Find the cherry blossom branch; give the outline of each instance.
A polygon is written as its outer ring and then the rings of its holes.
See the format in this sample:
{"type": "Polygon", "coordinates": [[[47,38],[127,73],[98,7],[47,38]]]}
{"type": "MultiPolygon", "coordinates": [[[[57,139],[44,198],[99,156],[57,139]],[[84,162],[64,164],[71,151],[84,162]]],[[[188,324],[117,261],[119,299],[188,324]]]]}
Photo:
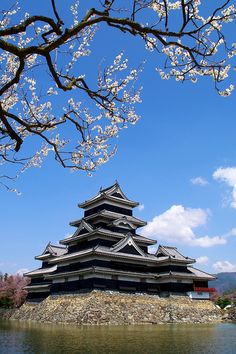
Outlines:
{"type": "Polygon", "coordinates": [[[157,64],[156,70],[163,79],[174,78],[178,81],[191,80],[194,84],[202,75],[213,79],[217,91],[223,96],[228,96],[233,90],[233,84],[222,90],[220,84],[227,79],[232,66],[230,60],[236,56],[236,43],[228,44],[224,28],[236,21],[236,11],[233,0],[225,0],[213,6],[211,11],[201,5],[199,0],[126,0],[124,9],[120,7],[118,0],[102,0],[96,3],[96,8],[83,8],[78,1],[68,0],[71,6],[72,22],[65,16],[61,16],[60,1],[48,0],[52,10],[52,18],[39,13],[33,16],[21,14],[20,10],[12,8],[2,13],[0,32],[0,163],[23,163],[21,172],[32,166],[39,166],[47,155],[53,150],[56,160],[64,167],[81,170],[92,171],[108,160],[115,153],[111,143],[123,128],[136,123],[139,117],[135,110],[136,104],[141,102],[140,91],[136,85],[138,74],[142,69],[130,69],[122,51],[115,57],[112,63],[98,72],[98,77],[93,81],[89,80],[79,64],[80,58],[85,58],[91,54],[90,45],[96,33],[104,28],[117,34],[123,33],[142,42],[148,51],[157,53],[163,57],[163,65],[157,64]],[[32,140],[34,145],[34,136],[43,143],[28,157],[15,157],[27,140],[32,140]],[[40,73],[44,77],[48,75],[44,83],[40,82],[40,73]],[[12,25],[12,16],[18,21],[16,25],[12,25]]]}

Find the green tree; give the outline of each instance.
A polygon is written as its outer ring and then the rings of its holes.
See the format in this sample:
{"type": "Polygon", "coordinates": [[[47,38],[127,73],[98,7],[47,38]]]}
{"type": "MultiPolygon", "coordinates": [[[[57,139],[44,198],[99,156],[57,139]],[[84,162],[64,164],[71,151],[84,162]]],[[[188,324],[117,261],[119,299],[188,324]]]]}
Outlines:
{"type": "Polygon", "coordinates": [[[226,307],[226,306],[231,304],[231,302],[228,297],[224,296],[223,297],[219,297],[216,301],[216,304],[222,308],[222,309],[226,307]]]}

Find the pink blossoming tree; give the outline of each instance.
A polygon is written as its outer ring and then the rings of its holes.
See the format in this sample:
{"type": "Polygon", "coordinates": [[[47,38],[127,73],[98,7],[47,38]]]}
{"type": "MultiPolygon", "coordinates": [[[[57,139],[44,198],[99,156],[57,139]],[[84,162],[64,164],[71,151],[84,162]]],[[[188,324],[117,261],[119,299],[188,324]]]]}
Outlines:
{"type": "Polygon", "coordinates": [[[22,305],[25,300],[27,293],[27,291],[23,288],[29,283],[28,279],[18,274],[17,275],[13,275],[9,276],[5,275],[4,277],[0,277],[0,307],[18,307],[22,305]]]}

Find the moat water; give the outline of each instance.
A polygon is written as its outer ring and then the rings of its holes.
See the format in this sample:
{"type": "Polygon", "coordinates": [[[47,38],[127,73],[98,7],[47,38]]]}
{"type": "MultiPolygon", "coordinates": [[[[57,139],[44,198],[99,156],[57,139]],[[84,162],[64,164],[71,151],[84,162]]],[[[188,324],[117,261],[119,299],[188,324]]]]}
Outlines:
{"type": "Polygon", "coordinates": [[[68,325],[40,324],[11,321],[0,321],[0,354],[7,354],[35,353],[42,354],[58,354],[62,353],[69,354],[77,353],[114,354],[133,354],[137,353],[144,354],[154,353],[161,354],[236,354],[236,323],[208,324],[184,325],[186,324],[120,326],[90,326],[79,327],[68,325]]]}

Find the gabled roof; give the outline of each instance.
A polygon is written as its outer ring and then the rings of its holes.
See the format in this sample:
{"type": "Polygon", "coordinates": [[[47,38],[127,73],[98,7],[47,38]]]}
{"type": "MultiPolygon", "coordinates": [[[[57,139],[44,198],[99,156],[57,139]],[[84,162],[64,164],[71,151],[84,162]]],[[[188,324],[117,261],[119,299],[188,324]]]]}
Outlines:
{"type": "Polygon", "coordinates": [[[77,230],[76,229],[75,233],[66,238],[59,241],[61,244],[65,244],[65,245],[79,239],[81,239],[79,238],[85,235],[87,236],[89,235],[95,231],[93,227],[87,222],[83,219],[81,219],[80,223],[77,230]]]}
{"type": "Polygon", "coordinates": [[[216,277],[210,274],[200,270],[191,266],[190,265],[187,269],[197,277],[203,279],[213,280],[217,278],[216,277]]]}
{"type": "Polygon", "coordinates": [[[111,224],[116,226],[120,226],[120,224],[124,224],[125,225],[129,228],[132,229],[136,229],[136,226],[129,220],[128,219],[126,216],[123,216],[117,219],[113,220],[111,224]]]}
{"type": "Polygon", "coordinates": [[[72,276],[89,273],[96,274],[102,274],[121,275],[130,276],[132,277],[137,276],[141,278],[145,278],[145,279],[149,278],[155,279],[156,277],[155,273],[144,272],[146,273],[136,271],[118,270],[114,270],[116,269],[105,267],[93,266],[91,267],[85,268],[74,271],[58,273],[54,275],[47,275],[45,278],[47,279],[64,277],[69,275],[72,276]]]}
{"type": "Polygon", "coordinates": [[[123,192],[120,187],[119,183],[116,181],[113,185],[108,187],[104,188],[101,187],[100,189],[100,193],[106,193],[107,195],[111,195],[115,193],[119,193],[123,199],[128,199],[123,192]]]}
{"type": "Polygon", "coordinates": [[[129,247],[133,247],[139,255],[140,255],[144,257],[146,256],[144,252],[142,250],[136,243],[133,238],[133,237],[131,233],[128,233],[125,238],[121,240],[112,247],[110,249],[111,252],[117,252],[122,251],[123,248],[128,245],[129,247]]]}
{"type": "Polygon", "coordinates": [[[52,245],[51,242],[49,242],[41,255],[36,256],[35,259],[39,260],[43,260],[49,258],[53,256],[60,256],[66,253],[67,253],[67,248],[66,248],[62,246],[56,245],[52,245]]]}
{"type": "Polygon", "coordinates": [[[67,271],[53,275],[48,275],[45,277],[46,279],[59,278],[67,276],[74,276],[82,274],[89,274],[87,273],[94,274],[107,274],[125,276],[134,277],[138,277],[146,279],[157,279],[157,274],[152,272],[145,272],[135,271],[121,270],[105,267],[96,266],[92,266],[92,267],[85,268],[73,271],[67,271]]]}
{"type": "Polygon", "coordinates": [[[82,230],[84,229],[88,232],[87,233],[93,232],[94,230],[94,228],[87,222],[83,219],[82,219],[80,224],[78,228],[74,234],[73,233],[72,238],[79,235],[82,230]]]}
{"type": "Polygon", "coordinates": [[[155,255],[156,255],[156,257],[168,256],[169,257],[172,259],[185,261],[188,263],[194,263],[195,261],[194,259],[187,257],[183,256],[177,249],[176,247],[165,246],[159,245],[159,246],[155,255]]]}
{"type": "Polygon", "coordinates": [[[35,276],[47,274],[51,273],[55,271],[56,271],[57,267],[57,265],[53,265],[55,266],[45,268],[41,268],[31,271],[30,271],[26,273],[24,273],[24,276],[35,276]]]}
{"type": "MultiPolygon", "coordinates": [[[[124,216],[123,214],[110,211],[103,209],[94,214],[84,217],[83,219],[87,221],[95,218],[101,217],[113,220],[119,219],[123,217],[124,216]]],[[[136,225],[137,226],[145,226],[147,223],[133,216],[131,216],[127,215],[126,217],[128,221],[136,225]]],[[[72,226],[76,226],[80,225],[82,219],[81,219],[70,222],[71,227],[72,226]]]]}
{"type": "MultiPolygon", "coordinates": [[[[157,264],[183,264],[187,265],[195,262],[195,260],[184,256],[178,252],[176,247],[163,246],[159,246],[158,250],[155,255],[143,251],[136,242],[135,235],[129,233],[123,236],[123,237],[118,243],[111,247],[102,246],[98,245],[84,250],[64,254],[56,257],[52,257],[49,259],[49,263],[63,262],[71,259],[82,258],[86,256],[104,255],[113,258],[119,258],[124,260],[133,259],[148,262],[154,262],[157,264]],[[136,254],[127,252],[122,252],[122,249],[127,246],[133,246],[137,252],[136,254]]],[[[101,228],[103,232],[107,230],[101,228]]],[[[98,231],[95,228],[94,233],[98,231]]]]}
{"type": "Polygon", "coordinates": [[[49,261],[50,264],[68,261],[72,259],[78,259],[82,258],[89,256],[105,256],[109,258],[118,258],[125,262],[130,259],[144,262],[149,263],[149,262],[161,265],[162,264],[181,264],[181,263],[185,265],[191,263],[191,259],[178,259],[167,256],[156,257],[155,255],[149,253],[145,253],[145,257],[140,255],[125,253],[121,251],[117,252],[112,252],[110,247],[101,246],[91,247],[91,248],[63,255],[58,257],[52,258],[49,261]]]}
{"type": "Polygon", "coordinates": [[[97,255],[110,257],[119,258],[125,261],[127,259],[137,260],[144,261],[149,261],[157,263],[161,263],[163,261],[168,261],[168,257],[162,257],[165,259],[161,260],[157,259],[154,255],[148,254],[144,257],[140,255],[130,254],[119,252],[112,252],[110,248],[109,247],[101,246],[96,246],[96,247],[74,252],[72,253],[63,255],[49,260],[49,263],[57,263],[62,262],[73,259],[78,259],[83,258],[86,256],[93,256],[97,255]]]}
{"type": "Polygon", "coordinates": [[[192,267],[187,267],[187,270],[189,271],[184,272],[172,271],[162,272],[157,274],[157,278],[164,279],[164,278],[175,279],[191,279],[197,281],[201,280],[208,281],[213,280],[216,278],[215,277],[209,274],[199,270],[192,267]]]}
{"type": "Polygon", "coordinates": [[[78,206],[85,209],[91,205],[99,201],[100,200],[105,199],[113,201],[122,203],[134,207],[140,204],[139,203],[134,201],[129,200],[124,193],[118,183],[117,181],[116,183],[109,187],[104,189],[101,188],[97,195],[94,197],[82,203],[78,204],[78,206]]]}
{"type": "MultiPolygon", "coordinates": [[[[88,233],[80,234],[82,235],[77,235],[77,230],[74,235],[66,238],[59,241],[61,244],[69,244],[76,241],[84,239],[87,239],[91,237],[95,238],[96,237],[104,237],[107,239],[123,239],[126,235],[126,233],[116,232],[101,227],[97,228],[92,230],[94,231],[88,233]]],[[[143,245],[147,246],[156,244],[157,241],[148,238],[140,235],[135,234],[134,233],[133,238],[138,244],[140,243],[143,245]]]]}
{"type": "Polygon", "coordinates": [[[37,291],[41,291],[46,292],[50,290],[51,284],[47,284],[41,283],[43,284],[34,285],[30,285],[30,284],[24,287],[23,289],[24,289],[31,292],[37,291]]]}
{"type": "Polygon", "coordinates": [[[200,273],[196,274],[193,272],[197,269],[190,267],[192,271],[186,272],[173,272],[171,271],[163,273],[147,272],[132,271],[122,270],[116,270],[112,268],[94,266],[90,267],[81,269],[73,271],[66,271],[61,273],[53,274],[49,274],[45,276],[46,279],[57,278],[68,276],[83,274],[88,273],[97,273],[117,275],[136,276],[146,278],[144,279],[151,278],[163,282],[163,279],[174,279],[186,279],[195,281],[200,280],[207,280],[209,281],[215,279],[212,275],[199,271],[200,273]]]}

